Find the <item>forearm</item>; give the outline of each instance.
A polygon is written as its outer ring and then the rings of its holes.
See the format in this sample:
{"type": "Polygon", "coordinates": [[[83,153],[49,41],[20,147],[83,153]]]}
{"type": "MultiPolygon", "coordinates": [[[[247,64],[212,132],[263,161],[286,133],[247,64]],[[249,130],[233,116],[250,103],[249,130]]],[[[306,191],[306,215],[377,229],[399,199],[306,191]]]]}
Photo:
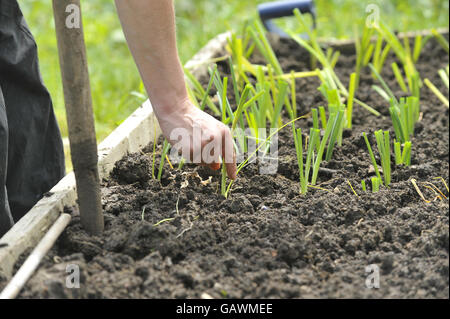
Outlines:
{"type": "Polygon", "coordinates": [[[117,9],[130,50],[134,58],[153,106],[158,117],[167,115],[177,111],[183,105],[183,101],[187,99],[187,95],[183,72],[177,51],[176,42],[173,0],[115,0],[117,9]]]}

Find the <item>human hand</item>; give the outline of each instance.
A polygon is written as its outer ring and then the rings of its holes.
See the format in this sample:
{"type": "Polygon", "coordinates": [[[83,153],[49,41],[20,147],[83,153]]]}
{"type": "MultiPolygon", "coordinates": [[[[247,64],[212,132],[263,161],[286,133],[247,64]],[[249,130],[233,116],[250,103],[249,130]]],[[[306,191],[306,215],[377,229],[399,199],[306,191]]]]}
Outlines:
{"type": "Polygon", "coordinates": [[[164,136],[176,149],[182,153],[183,157],[195,163],[202,165],[206,165],[215,170],[220,169],[220,157],[225,164],[227,174],[230,179],[235,179],[237,170],[236,165],[236,160],[232,137],[228,127],[211,116],[194,106],[189,99],[184,99],[169,113],[163,112],[156,112],[160,127],[164,136]]]}

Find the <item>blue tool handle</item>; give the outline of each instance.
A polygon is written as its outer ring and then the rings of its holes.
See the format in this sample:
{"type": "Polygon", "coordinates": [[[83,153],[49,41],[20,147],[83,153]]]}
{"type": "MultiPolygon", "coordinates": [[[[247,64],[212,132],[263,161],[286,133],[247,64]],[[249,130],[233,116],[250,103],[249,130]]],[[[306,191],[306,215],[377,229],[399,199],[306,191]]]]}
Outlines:
{"type": "Polygon", "coordinates": [[[313,0],[293,0],[291,1],[280,1],[265,3],[258,5],[258,9],[260,17],[264,25],[268,31],[272,32],[277,33],[282,36],[286,36],[286,34],[272,23],[272,19],[284,17],[293,15],[293,10],[298,8],[301,13],[308,13],[312,15],[314,28],[316,24],[316,13],[314,4],[313,0]]]}

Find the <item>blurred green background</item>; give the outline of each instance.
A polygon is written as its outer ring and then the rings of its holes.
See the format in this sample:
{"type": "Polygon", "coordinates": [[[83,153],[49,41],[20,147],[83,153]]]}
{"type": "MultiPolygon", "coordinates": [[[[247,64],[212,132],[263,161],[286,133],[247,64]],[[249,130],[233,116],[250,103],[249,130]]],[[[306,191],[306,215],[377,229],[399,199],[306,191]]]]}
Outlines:
{"type": "MultiPolygon", "coordinates": [[[[113,0],[96,0],[94,1],[82,1],[83,18],[88,55],[93,100],[98,140],[102,140],[143,102],[145,93],[135,65],[129,52],[117,17],[113,0]]],[[[449,27],[449,4],[447,0],[378,0],[363,1],[359,0],[316,0],[319,37],[351,38],[353,25],[366,17],[366,5],[373,3],[379,5],[381,18],[393,28],[400,31],[424,29],[434,27],[449,27]]],[[[240,30],[246,19],[256,16],[256,7],[258,3],[267,2],[262,0],[229,1],[209,0],[175,0],[178,44],[180,57],[184,64],[210,39],[216,35],[229,29],[240,30]]],[[[57,49],[52,12],[51,1],[33,0],[21,1],[22,11],[38,44],[41,70],[45,82],[53,98],[56,112],[63,136],[67,137],[67,127],[65,118],[62,87],[58,61],[57,49]]],[[[286,20],[289,26],[293,21],[286,20]]]]}

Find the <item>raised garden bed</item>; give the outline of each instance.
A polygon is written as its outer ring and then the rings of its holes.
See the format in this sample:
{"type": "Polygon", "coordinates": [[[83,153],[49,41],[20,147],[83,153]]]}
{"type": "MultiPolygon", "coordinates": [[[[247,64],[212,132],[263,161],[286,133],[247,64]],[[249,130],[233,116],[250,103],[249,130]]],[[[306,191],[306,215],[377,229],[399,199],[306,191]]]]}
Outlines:
{"type": "MultiPolygon", "coordinates": [[[[279,132],[279,166],[277,175],[259,175],[257,164],[251,164],[242,170],[227,199],[220,195],[220,173],[187,164],[181,172],[165,164],[161,182],[151,178],[153,144],[118,161],[109,178],[104,178],[102,191],[105,217],[105,233],[100,237],[90,237],[82,230],[76,209],[69,209],[74,216],[71,223],[22,292],[20,297],[133,298],[331,298],[410,298],[448,298],[449,276],[449,208],[447,199],[433,200],[436,194],[419,183],[432,182],[445,191],[442,181],[433,178],[443,177],[448,186],[449,166],[449,111],[425,86],[421,92],[421,120],[416,124],[410,167],[393,166],[391,188],[382,188],[378,193],[362,192],[360,181],[374,176],[362,131],[373,137],[373,131],[393,129],[387,103],[370,87],[377,82],[368,72],[363,72],[357,97],[381,112],[378,117],[355,105],[352,130],[344,130],[342,147],[336,147],[332,159],[323,163],[318,178],[319,189],[311,188],[306,195],[299,195],[299,174],[291,129],[287,128],[279,132]],[[66,289],[67,264],[77,264],[81,272],[80,289],[66,289]],[[374,263],[380,267],[380,289],[368,289],[366,267],[374,263]],[[421,199],[410,179],[416,179],[428,203],[421,199]],[[353,194],[349,181],[358,195],[353,194]]],[[[448,54],[432,38],[426,45],[416,66],[422,78],[428,78],[443,92],[449,93],[441,83],[437,70],[446,67],[449,62],[448,54]]],[[[272,43],[284,72],[309,70],[310,56],[292,40],[281,40],[272,43]]],[[[297,79],[297,111],[300,116],[326,102],[318,89],[320,82],[317,77],[297,79]]],[[[348,49],[343,51],[335,70],[346,87],[355,63],[355,53],[348,49]]],[[[403,95],[390,68],[385,66],[382,75],[397,96],[403,95]]],[[[312,119],[300,119],[295,124],[306,132],[312,124],[312,119]]],[[[223,75],[230,71],[225,62],[217,64],[223,75]]],[[[389,66],[396,58],[391,52],[385,65],[389,66]]],[[[206,88],[209,78],[204,75],[199,78],[206,88]]],[[[228,95],[231,105],[235,105],[233,93],[229,90],[228,95]]],[[[262,58],[255,56],[251,62],[265,63],[262,58]]],[[[160,138],[158,145],[159,155],[162,142],[160,138]]],[[[282,120],[288,122],[287,113],[282,120]]]]}

